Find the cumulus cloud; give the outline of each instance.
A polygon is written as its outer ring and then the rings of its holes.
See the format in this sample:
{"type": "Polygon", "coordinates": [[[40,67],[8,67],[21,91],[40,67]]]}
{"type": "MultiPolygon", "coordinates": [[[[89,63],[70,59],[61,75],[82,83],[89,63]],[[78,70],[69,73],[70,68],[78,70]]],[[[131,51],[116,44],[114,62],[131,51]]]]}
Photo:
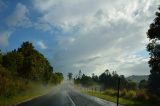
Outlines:
{"type": "Polygon", "coordinates": [[[38,41],[37,44],[41,49],[47,49],[47,47],[43,41],[38,41]]]}
{"type": "Polygon", "coordinates": [[[0,47],[3,47],[8,46],[8,40],[11,34],[11,32],[9,31],[3,31],[5,32],[0,32],[0,47]]]}
{"type": "Polygon", "coordinates": [[[28,17],[27,16],[27,15],[29,11],[26,6],[20,3],[19,2],[16,6],[16,7],[13,13],[9,16],[8,15],[7,22],[8,26],[22,26],[26,27],[30,26],[31,23],[28,17]]]}
{"type": "Polygon", "coordinates": [[[146,51],[144,49],[148,40],[147,39],[146,34],[149,24],[153,21],[154,17],[155,10],[157,10],[157,6],[154,1],[148,0],[136,0],[132,1],[124,0],[113,0],[115,1],[105,0],[98,1],[96,0],[68,0],[70,1],[62,0],[34,0],[33,3],[34,9],[41,13],[41,17],[39,17],[39,20],[44,23],[61,28],[65,32],[69,33],[61,35],[61,32],[57,38],[58,48],[55,52],[56,52],[53,58],[54,61],[56,61],[55,66],[58,70],[66,71],[67,72],[72,71],[74,72],[80,69],[84,70],[88,74],[93,72],[98,74],[102,72],[107,68],[113,70],[117,70],[119,73],[127,75],[128,73],[133,74],[149,74],[149,69],[146,60],[149,58],[145,56],[138,56],[135,54],[142,50],[146,51]],[[141,69],[143,65],[143,70],[141,69]]]}

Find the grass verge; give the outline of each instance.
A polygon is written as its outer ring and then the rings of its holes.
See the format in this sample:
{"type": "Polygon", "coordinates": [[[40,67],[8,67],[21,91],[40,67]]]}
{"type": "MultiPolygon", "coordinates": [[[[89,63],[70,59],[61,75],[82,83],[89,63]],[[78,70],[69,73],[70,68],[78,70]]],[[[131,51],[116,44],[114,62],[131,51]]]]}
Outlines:
{"type": "MultiPolygon", "coordinates": [[[[126,106],[154,106],[154,104],[149,103],[151,102],[145,101],[141,101],[130,99],[128,99],[120,97],[119,99],[119,103],[126,106]]],[[[95,96],[102,99],[113,102],[117,103],[115,102],[117,102],[117,98],[116,97],[105,94],[103,92],[93,91],[94,92],[91,91],[81,90],[81,92],[89,95],[95,96]]]]}
{"type": "Polygon", "coordinates": [[[42,84],[34,83],[30,83],[30,85],[31,89],[29,89],[23,92],[17,93],[16,95],[9,97],[2,97],[1,95],[0,100],[0,106],[10,106],[21,103],[22,102],[27,101],[34,98],[41,96],[48,93],[49,91],[50,93],[52,89],[53,91],[53,85],[43,86],[42,84]]]}

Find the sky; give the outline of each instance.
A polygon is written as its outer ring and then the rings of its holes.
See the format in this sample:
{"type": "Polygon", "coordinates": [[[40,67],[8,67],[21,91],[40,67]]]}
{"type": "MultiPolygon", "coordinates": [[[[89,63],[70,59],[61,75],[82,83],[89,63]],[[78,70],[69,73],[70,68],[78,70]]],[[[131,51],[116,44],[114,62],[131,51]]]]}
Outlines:
{"type": "Polygon", "coordinates": [[[149,55],[146,50],[146,46],[149,41],[147,37],[146,33],[149,28],[149,26],[153,21],[159,4],[158,0],[0,0],[0,49],[4,52],[10,51],[19,47],[24,41],[28,41],[32,42],[36,49],[40,51],[49,61],[54,68],[55,71],[62,72],[66,74],[71,71],[74,74],[78,73],[79,70],[88,75],[94,73],[98,75],[108,69],[112,71],[117,71],[118,74],[122,74],[126,76],[133,75],[147,75],[150,73],[148,65],[149,55]]]}

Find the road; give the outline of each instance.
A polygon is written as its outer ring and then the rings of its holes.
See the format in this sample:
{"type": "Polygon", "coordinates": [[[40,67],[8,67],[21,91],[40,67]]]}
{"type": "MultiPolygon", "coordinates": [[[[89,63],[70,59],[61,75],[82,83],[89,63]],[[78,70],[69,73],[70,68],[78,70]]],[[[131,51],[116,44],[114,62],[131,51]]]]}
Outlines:
{"type": "Polygon", "coordinates": [[[65,83],[55,89],[51,92],[45,95],[31,100],[17,105],[18,106],[116,106],[116,104],[111,102],[100,99],[99,98],[87,95],[81,93],[76,90],[67,83],[65,83]]]}

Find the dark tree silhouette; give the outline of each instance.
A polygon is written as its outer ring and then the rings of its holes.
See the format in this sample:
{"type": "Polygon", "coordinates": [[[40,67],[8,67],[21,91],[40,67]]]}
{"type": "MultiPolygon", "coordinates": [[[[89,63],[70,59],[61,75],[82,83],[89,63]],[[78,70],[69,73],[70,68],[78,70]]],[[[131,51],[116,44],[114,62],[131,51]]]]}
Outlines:
{"type": "Polygon", "coordinates": [[[159,85],[160,79],[160,42],[159,44],[160,40],[160,11],[159,13],[160,9],[160,6],[158,9],[159,11],[157,12],[156,12],[155,16],[156,14],[156,18],[155,18],[153,23],[150,25],[150,29],[148,30],[147,35],[150,41],[150,42],[147,46],[147,51],[148,51],[150,55],[150,59],[149,62],[148,62],[151,69],[150,71],[149,82],[149,87],[148,85],[149,91],[151,91],[153,93],[160,95],[160,83],[159,85]]]}
{"type": "Polygon", "coordinates": [[[148,83],[149,82],[145,80],[141,80],[139,83],[139,87],[138,85],[139,89],[146,89],[148,83]]]}
{"type": "Polygon", "coordinates": [[[72,73],[68,73],[68,79],[71,80],[72,78],[73,73],[72,75],[72,73]]]}

